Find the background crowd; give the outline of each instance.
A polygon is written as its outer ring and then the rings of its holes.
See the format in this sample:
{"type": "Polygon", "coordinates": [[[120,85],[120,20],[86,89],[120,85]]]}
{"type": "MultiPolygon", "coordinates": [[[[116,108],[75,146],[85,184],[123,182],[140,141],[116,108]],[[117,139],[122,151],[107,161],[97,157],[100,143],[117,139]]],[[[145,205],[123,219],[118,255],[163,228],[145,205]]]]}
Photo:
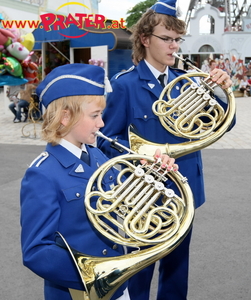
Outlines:
{"type": "Polygon", "coordinates": [[[251,61],[245,65],[243,61],[244,60],[238,59],[234,56],[231,57],[231,59],[221,56],[219,59],[217,58],[214,59],[209,57],[208,59],[204,61],[200,69],[204,72],[208,72],[214,68],[222,69],[222,70],[226,71],[231,78],[231,79],[233,83],[232,87],[233,91],[238,91],[242,93],[242,96],[247,97],[251,96],[250,94],[251,78],[251,61]]]}

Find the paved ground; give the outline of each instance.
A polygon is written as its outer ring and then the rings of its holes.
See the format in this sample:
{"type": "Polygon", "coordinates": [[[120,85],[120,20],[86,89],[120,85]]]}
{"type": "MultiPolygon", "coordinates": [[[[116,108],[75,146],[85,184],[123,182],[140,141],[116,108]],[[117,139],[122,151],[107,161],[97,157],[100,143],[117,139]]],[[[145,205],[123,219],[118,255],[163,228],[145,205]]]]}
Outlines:
{"type": "MultiPolygon", "coordinates": [[[[251,300],[251,237],[250,232],[251,224],[250,220],[251,210],[250,196],[251,192],[250,183],[251,155],[251,125],[249,115],[251,111],[251,98],[237,98],[237,123],[234,129],[213,145],[203,150],[205,182],[207,197],[207,203],[197,210],[191,247],[190,279],[189,284],[189,300],[251,300]]],[[[34,137],[34,129],[30,124],[25,127],[30,133],[30,138],[22,136],[28,132],[22,133],[22,128],[26,123],[12,124],[12,117],[3,113],[1,97],[0,93],[0,181],[1,193],[0,202],[1,206],[0,215],[1,234],[0,253],[1,282],[0,289],[0,300],[43,300],[42,280],[22,266],[19,237],[20,232],[19,219],[19,194],[20,182],[25,170],[31,161],[43,150],[45,143],[34,137]]],[[[156,278],[153,284],[152,300],[156,291],[156,278]]],[[[40,124],[36,124],[36,136],[39,137],[40,124]]]]}

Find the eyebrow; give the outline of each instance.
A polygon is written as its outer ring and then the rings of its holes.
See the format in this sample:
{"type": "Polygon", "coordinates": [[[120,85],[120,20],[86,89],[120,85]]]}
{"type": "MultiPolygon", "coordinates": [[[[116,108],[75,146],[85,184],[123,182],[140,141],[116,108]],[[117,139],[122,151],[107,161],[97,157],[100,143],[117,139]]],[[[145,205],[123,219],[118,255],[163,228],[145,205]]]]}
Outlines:
{"type": "Polygon", "coordinates": [[[101,110],[97,110],[90,112],[93,113],[98,113],[103,111],[103,109],[99,109],[101,110]]]}
{"type": "MultiPolygon", "coordinates": [[[[182,38],[180,36],[175,38],[165,35],[164,34],[164,38],[168,38],[173,39],[182,38]]],[[[163,37],[163,36],[162,35],[162,37],[163,37]]]]}

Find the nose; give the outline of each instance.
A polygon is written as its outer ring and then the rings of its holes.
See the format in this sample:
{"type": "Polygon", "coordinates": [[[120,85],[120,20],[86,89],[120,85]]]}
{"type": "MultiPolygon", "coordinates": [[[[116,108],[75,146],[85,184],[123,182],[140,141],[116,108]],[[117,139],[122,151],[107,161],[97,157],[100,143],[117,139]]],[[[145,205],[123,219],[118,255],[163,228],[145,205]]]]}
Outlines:
{"type": "Polygon", "coordinates": [[[104,127],[104,122],[101,116],[98,120],[97,125],[98,128],[100,128],[104,127]]]}
{"type": "Polygon", "coordinates": [[[175,41],[173,41],[169,46],[169,48],[173,50],[174,52],[178,52],[179,48],[179,44],[175,41]]]}

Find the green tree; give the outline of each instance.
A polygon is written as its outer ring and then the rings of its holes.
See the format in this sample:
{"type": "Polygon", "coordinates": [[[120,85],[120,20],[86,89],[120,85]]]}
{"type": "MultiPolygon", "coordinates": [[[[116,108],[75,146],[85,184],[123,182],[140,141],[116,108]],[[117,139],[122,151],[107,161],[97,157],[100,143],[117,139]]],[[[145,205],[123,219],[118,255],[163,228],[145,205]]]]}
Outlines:
{"type": "Polygon", "coordinates": [[[157,2],[157,0],[144,0],[146,1],[142,1],[135,5],[132,9],[127,11],[128,16],[129,15],[126,19],[127,24],[127,28],[129,28],[133,25],[139,20],[143,13],[145,13],[147,9],[151,7],[151,6],[157,2]]]}

